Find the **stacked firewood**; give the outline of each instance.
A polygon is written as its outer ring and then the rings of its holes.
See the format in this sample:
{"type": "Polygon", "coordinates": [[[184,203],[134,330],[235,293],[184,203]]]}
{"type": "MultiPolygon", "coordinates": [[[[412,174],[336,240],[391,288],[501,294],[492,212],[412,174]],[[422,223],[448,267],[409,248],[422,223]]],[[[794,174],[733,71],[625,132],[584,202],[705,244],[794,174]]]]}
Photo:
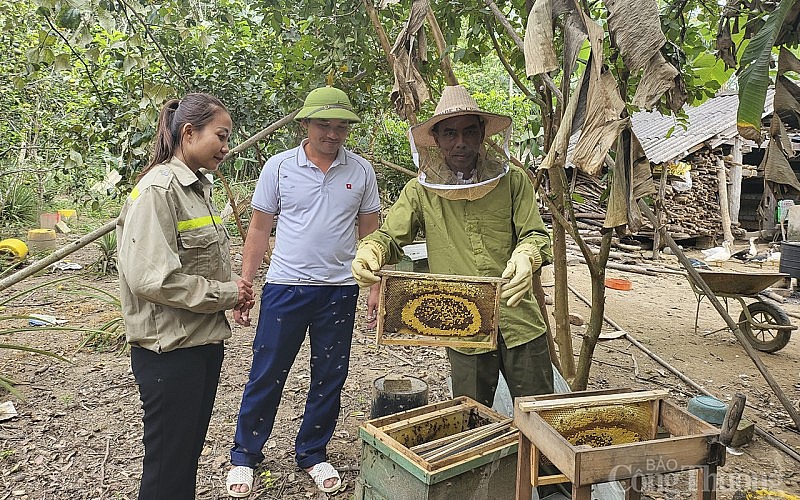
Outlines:
{"type": "Polygon", "coordinates": [[[692,185],[690,190],[683,192],[679,192],[673,189],[672,185],[668,182],[664,192],[664,203],[667,213],[667,222],[670,232],[713,237],[721,230],[721,219],[718,195],[717,167],[715,158],[705,154],[695,154],[691,161],[692,167],[690,171],[692,185]]]}
{"type": "MultiPolygon", "coordinates": [[[[715,238],[722,233],[717,174],[717,157],[705,150],[701,150],[685,160],[692,166],[690,172],[692,183],[691,188],[687,191],[677,191],[671,184],[674,179],[680,181],[679,177],[669,176],[663,192],[664,205],[666,209],[666,227],[675,238],[688,238],[700,236],[715,238]]],[[[652,231],[652,227],[646,219],[641,232],[647,233],[652,231]]],[[[660,179],[657,175],[654,180],[658,184],[660,179]]]]}
{"type": "MultiPolygon", "coordinates": [[[[682,176],[669,175],[663,186],[663,197],[666,214],[662,216],[668,230],[675,239],[683,239],[705,237],[715,239],[722,234],[717,172],[717,156],[706,150],[701,150],[682,160],[692,165],[689,173],[692,181],[691,188],[685,191],[679,191],[673,187],[673,182],[683,182],[682,176]]],[[[606,203],[600,201],[607,187],[600,178],[589,176],[580,171],[570,170],[568,176],[570,192],[574,193],[572,202],[576,217],[581,223],[595,225],[606,217],[606,203]]],[[[638,233],[646,236],[653,234],[653,227],[647,219],[643,218],[643,225],[638,233]]],[[[731,229],[735,237],[742,237],[745,231],[735,227],[731,229]]],[[[661,185],[661,174],[655,173],[653,181],[657,186],[661,185]]],[[[548,210],[543,207],[543,216],[549,220],[548,210]]],[[[726,164],[726,174],[729,178],[728,166],[726,164]]]]}

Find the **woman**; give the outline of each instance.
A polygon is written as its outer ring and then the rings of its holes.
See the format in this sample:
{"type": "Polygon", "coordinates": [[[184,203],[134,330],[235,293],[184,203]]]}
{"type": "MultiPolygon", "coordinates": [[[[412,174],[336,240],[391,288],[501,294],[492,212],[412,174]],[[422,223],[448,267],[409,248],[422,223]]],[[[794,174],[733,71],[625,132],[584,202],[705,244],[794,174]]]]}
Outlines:
{"type": "Polygon", "coordinates": [[[152,158],[126,201],[117,222],[120,292],[127,339],[131,346],[131,365],[142,400],[145,450],[139,500],[194,499],[197,467],[211,415],[223,359],[223,341],[232,335],[224,310],[253,306],[252,283],[232,275],[229,254],[229,237],[211,200],[211,184],[200,169],[216,170],[227,152],[232,123],[229,113],[218,99],[207,94],[192,93],[179,100],[170,100],[160,112],[152,158]]]}

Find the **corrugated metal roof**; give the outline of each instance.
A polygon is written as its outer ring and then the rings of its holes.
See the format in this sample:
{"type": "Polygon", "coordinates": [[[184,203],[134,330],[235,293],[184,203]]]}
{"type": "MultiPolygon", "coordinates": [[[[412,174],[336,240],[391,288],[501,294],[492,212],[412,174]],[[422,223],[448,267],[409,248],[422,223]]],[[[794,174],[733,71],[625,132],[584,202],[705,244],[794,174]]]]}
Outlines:
{"type": "MultiPolygon", "coordinates": [[[[685,130],[674,116],[665,116],[658,112],[639,111],[631,117],[633,129],[650,161],[654,163],[659,163],[682,159],[704,142],[715,139],[729,139],[737,135],[736,120],[738,101],[738,94],[731,94],[714,97],[695,107],[684,107],[688,118],[685,130]],[[666,137],[672,127],[672,134],[666,137]]],[[[767,92],[763,116],[771,115],[774,91],[771,87],[767,92]]]]}
{"type": "MultiPolygon", "coordinates": [[[[633,129],[651,163],[659,163],[680,160],[696,150],[707,141],[713,148],[737,135],[736,119],[738,104],[738,94],[726,94],[709,99],[699,106],[694,107],[686,106],[685,110],[688,117],[688,122],[681,123],[672,115],[666,116],[656,111],[640,111],[631,116],[633,129]]],[[[774,89],[770,87],[767,91],[763,116],[771,115],[773,109],[774,89]]],[[[580,136],[580,131],[572,135],[568,149],[566,167],[574,167],[571,159],[575,144],[580,136]]]]}

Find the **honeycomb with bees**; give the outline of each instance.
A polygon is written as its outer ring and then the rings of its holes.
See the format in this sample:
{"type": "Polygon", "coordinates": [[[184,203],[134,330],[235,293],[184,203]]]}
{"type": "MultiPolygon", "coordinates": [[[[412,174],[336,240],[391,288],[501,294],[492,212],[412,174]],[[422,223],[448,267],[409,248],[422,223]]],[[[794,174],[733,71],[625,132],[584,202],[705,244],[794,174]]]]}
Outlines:
{"type": "Polygon", "coordinates": [[[443,345],[453,347],[477,347],[496,348],[497,323],[500,285],[506,281],[499,278],[474,277],[391,271],[382,271],[379,305],[378,326],[378,342],[388,344],[423,345],[443,345]]]}

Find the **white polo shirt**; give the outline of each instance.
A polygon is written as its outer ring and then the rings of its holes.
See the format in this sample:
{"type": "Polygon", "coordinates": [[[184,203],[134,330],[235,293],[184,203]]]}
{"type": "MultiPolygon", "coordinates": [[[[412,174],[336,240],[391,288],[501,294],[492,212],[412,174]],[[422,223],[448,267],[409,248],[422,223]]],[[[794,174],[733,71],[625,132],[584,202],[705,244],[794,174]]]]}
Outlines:
{"type": "Polygon", "coordinates": [[[355,284],[351,271],[351,263],[355,255],[357,240],[356,221],[358,215],[379,212],[380,206],[376,176],[371,164],[363,158],[342,147],[326,174],[308,160],[303,147],[308,140],[304,140],[300,146],[271,157],[266,163],[259,177],[251,203],[254,209],[270,214],[279,214],[276,230],[276,241],[267,275],[267,282],[276,284],[343,285],[355,284]]]}

